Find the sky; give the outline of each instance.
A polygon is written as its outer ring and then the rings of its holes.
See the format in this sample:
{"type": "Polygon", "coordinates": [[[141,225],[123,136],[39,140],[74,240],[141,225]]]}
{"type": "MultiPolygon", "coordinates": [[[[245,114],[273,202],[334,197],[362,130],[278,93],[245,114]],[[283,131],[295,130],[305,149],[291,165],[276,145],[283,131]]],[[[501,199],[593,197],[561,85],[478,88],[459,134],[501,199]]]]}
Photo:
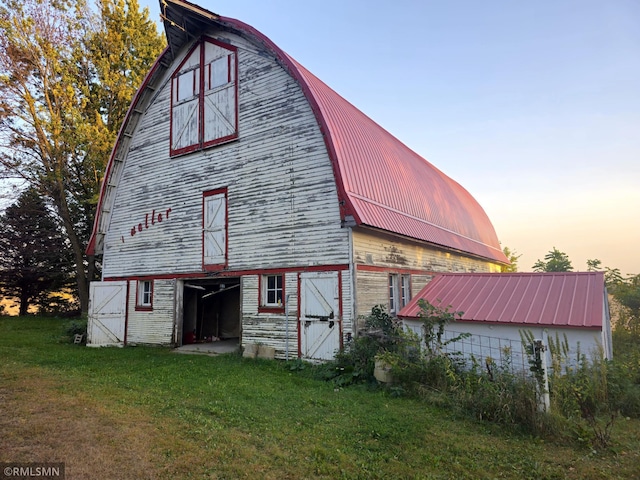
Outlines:
{"type": "MultiPolygon", "coordinates": [[[[622,274],[640,274],[640,0],[540,0],[533,2],[458,0],[325,0],[318,2],[295,0],[190,0],[213,12],[243,21],[258,30],[385,129],[467,189],[485,209],[502,244],[519,253],[518,271],[531,271],[533,264],[555,247],[569,256],[575,271],[585,271],[587,259],[601,259],[603,266],[620,269],[622,274]]],[[[159,1],[139,0],[141,7],[149,6],[152,19],[159,20],[159,1]]]]}
{"type": "MultiPolygon", "coordinates": [[[[199,0],[194,3],[215,13],[242,21],[256,28],[359,109],[468,190],[485,209],[503,245],[520,254],[518,271],[531,271],[533,264],[555,247],[569,256],[575,271],[586,271],[586,259],[600,259],[603,266],[620,269],[623,275],[640,273],[640,2],[636,0],[540,0],[533,2],[458,0],[350,0],[314,2],[295,0],[199,0]]],[[[159,18],[158,1],[141,0],[141,6],[149,6],[152,18],[159,18]]]]}

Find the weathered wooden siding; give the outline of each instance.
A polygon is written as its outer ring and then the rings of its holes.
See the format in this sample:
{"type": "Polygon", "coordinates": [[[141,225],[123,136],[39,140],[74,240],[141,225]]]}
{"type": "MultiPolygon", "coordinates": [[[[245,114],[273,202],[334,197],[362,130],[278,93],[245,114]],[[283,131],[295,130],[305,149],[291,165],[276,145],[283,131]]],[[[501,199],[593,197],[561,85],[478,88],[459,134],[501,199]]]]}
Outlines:
{"type": "Polygon", "coordinates": [[[434,273],[441,272],[500,272],[500,264],[450,251],[426,244],[362,228],[356,228],[353,232],[354,261],[356,265],[356,314],[361,327],[364,317],[370,313],[372,307],[378,304],[388,305],[389,301],[388,277],[390,273],[407,274],[411,275],[411,291],[412,295],[421,290],[432,278],[434,273]]]}
{"type": "Polygon", "coordinates": [[[239,74],[239,139],[210,149],[174,158],[169,157],[170,70],[157,95],[146,111],[134,134],[119,184],[105,244],[103,277],[107,278],[147,275],[164,275],[202,272],[202,192],[228,187],[228,269],[235,270],[293,267],[301,265],[344,264],[348,262],[348,231],[341,228],[336,188],[330,161],[314,116],[299,86],[270,56],[236,36],[225,34],[222,40],[238,46],[239,74]],[[163,216],[161,223],[157,217],[160,212],[163,216]]]}
{"type": "MultiPolygon", "coordinates": [[[[254,343],[274,347],[276,351],[276,358],[285,358],[287,349],[287,338],[290,358],[296,358],[298,354],[298,327],[297,323],[299,315],[298,295],[299,279],[300,272],[286,272],[285,277],[285,295],[289,296],[288,335],[287,337],[287,318],[285,314],[265,313],[258,313],[259,283],[258,275],[247,275],[242,278],[242,300],[243,322],[242,341],[243,345],[254,343]]],[[[348,270],[338,272],[341,277],[342,321],[343,338],[353,332],[352,299],[352,289],[348,270]]]]}
{"type": "Polygon", "coordinates": [[[150,344],[171,345],[174,323],[174,302],[175,280],[155,280],[153,288],[153,311],[136,311],[136,290],[137,280],[130,280],[129,285],[127,339],[127,344],[150,344]]]}

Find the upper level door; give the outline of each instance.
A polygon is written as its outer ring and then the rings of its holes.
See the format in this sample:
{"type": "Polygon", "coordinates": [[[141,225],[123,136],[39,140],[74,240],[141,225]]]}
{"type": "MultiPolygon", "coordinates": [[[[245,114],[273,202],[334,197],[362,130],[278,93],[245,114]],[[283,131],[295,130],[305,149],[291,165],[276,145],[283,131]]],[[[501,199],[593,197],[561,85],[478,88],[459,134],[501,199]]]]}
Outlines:
{"type": "Polygon", "coordinates": [[[222,266],[226,265],[227,257],[227,194],[226,189],[205,192],[203,199],[203,267],[206,269],[215,266],[222,266]]]}

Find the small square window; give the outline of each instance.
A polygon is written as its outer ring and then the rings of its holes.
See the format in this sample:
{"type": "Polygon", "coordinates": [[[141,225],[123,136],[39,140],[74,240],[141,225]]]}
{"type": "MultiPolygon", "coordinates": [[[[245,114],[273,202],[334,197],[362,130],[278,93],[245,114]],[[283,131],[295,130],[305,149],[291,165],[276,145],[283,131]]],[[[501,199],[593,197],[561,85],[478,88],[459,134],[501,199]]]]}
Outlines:
{"type": "Polygon", "coordinates": [[[149,310],[152,308],[153,286],[153,282],[150,280],[146,280],[142,281],[138,281],[137,288],[136,309],[145,310],[149,310]]]}
{"type": "Polygon", "coordinates": [[[280,274],[261,275],[260,284],[261,293],[260,291],[260,306],[263,311],[284,310],[284,275],[280,274]]]}

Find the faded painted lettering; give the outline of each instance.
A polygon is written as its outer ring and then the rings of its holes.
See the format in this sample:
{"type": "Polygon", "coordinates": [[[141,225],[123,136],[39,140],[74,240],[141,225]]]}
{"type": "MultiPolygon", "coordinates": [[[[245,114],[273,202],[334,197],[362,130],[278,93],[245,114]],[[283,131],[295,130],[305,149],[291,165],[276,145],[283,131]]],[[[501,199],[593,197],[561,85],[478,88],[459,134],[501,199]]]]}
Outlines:
{"type": "MultiPolygon", "coordinates": [[[[155,225],[163,222],[163,220],[169,220],[169,215],[172,211],[172,208],[168,208],[160,211],[153,209],[151,213],[145,213],[144,218],[144,222],[141,222],[131,228],[130,233],[132,237],[136,235],[136,233],[141,232],[155,225]]],[[[122,236],[122,240],[124,243],[124,236],[122,236]]]]}

